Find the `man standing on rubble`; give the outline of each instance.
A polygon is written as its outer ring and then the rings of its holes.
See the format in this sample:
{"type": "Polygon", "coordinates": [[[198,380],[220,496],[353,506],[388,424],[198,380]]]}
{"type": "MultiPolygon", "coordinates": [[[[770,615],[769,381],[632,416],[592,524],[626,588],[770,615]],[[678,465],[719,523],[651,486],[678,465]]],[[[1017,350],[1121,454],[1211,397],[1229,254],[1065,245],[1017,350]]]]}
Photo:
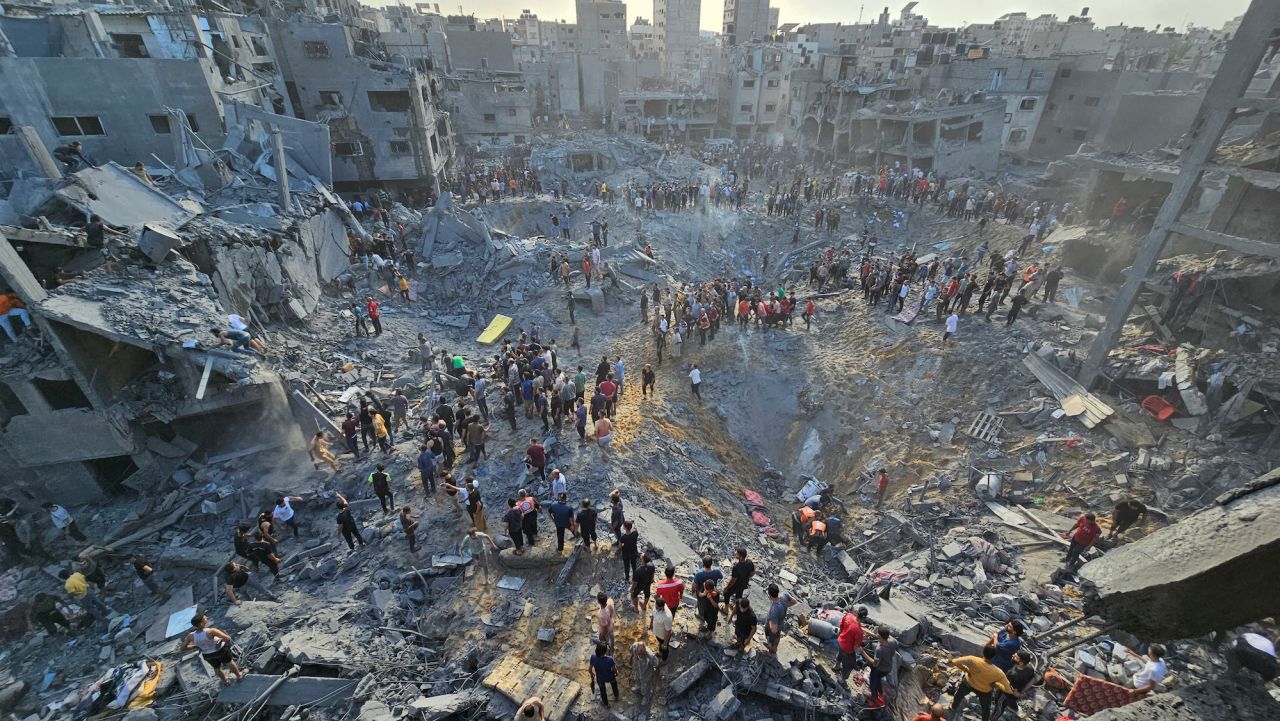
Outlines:
{"type": "Polygon", "coordinates": [[[724,588],[723,595],[725,606],[725,612],[728,616],[728,621],[732,623],[736,606],[734,600],[743,598],[755,571],[754,563],[747,558],[747,551],[745,547],[738,547],[735,552],[736,561],[731,568],[729,580],[724,588]]]}
{"type": "Polygon", "coordinates": [[[390,474],[386,472],[386,463],[378,463],[375,471],[369,474],[368,481],[380,502],[383,512],[388,514],[395,507],[393,494],[390,484],[390,474]]]}
{"type": "Polygon", "coordinates": [[[765,631],[767,644],[766,653],[775,657],[782,637],[786,629],[786,619],[789,608],[796,604],[796,599],[789,593],[782,593],[776,584],[770,584],[766,590],[771,603],[768,613],[765,631]]]}
{"type": "Polygon", "coordinates": [[[1072,530],[1061,536],[1071,541],[1065,559],[1065,564],[1070,569],[1074,569],[1080,563],[1081,557],[1093,543],[1102,533],[1100,526],[1096,522],[1096,515],[1090,512],[1080,516],[1072,530]]]}
{"type": "Polygon", "coordinates": [[[488,585],[490,581],[489,574],[489,550],[496,552],[500,550],[492,537],[472,526],[459,542],[459,550],[461,554],[470,555],[473,560],[482,573],[484,584],[488,585]]]}
{"type": "Polygon", "coordinates": [[[186,636],[181,646],[182,651],[195,648],[201,652],[202,657],[213,669],[224,684],[231,683],[223,669],[225,665],[235,676],[237,680],[242,679],[246,673],[239,669],[232,655],[233,642],[230,636],[217,628],[209,627],[207,617],[201,612],[191,619],[193,631],[186,636]]]}
{"type": "Polygon", "coordinates": [[[383,332],[381,320],[380,304],[371,295],[367,295],[365,300],[367,313],[372,325],[374,329],[374,335],[380,336],[383,332]]]}
{"type": "Polygon", "coordinates": [[[49,512],[52,523],[55,528],[65,533],[77,541],[84,543],[87,539],[70,513],[63,506],[50,502],[45,502],[41,507],[49,512]]]}
{"type": "Polygon", "coordinates": [[[837,644],[839,648],[838,669],[841,680],[847,683],[849,675],[854,671],[858,664],[859,655],[868,663],[874,663],[873,657],[862,647],[864,636],[864,631],[862,623],[868,617],[868,610],[860,605],[855,612],[846,612],[841,618],[837,638],[837,644]]]}
{"type": "Polygon", "coordinates": [[[531,475],[535,475],[542,481],[546,482],[546,467],[547,461],[545,447],[535,438],[530,440],[530,444],[526,449],[524,460],[529,469],[531,475]]]}
{"type": "Polygon", "coordinates": [[[548,515],[556,529],[557,543],[557,552],[563,554],[566,531],[571,531],[574,524],[573,509],[567,504],[567,493],[559,493],[555,501],[548,506],[548,515]]]}
{"type": "Polygon", "coordinates": [[[353,515],[347,500],[342,494],[337,493],[338,514],[336,518],[337,530],[348,546],[351,553],[355,553],[355,543],[357,540],[362,548],[365,544],[359,526],[353,515]]]}

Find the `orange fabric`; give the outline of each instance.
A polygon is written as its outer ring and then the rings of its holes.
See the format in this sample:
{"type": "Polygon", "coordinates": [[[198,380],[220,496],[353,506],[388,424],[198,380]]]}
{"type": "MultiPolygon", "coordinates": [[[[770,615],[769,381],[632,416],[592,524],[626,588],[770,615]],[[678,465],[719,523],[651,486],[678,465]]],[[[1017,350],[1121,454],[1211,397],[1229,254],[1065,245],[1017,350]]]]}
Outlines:
{"type": "Polygon", "coordinates": [[[826,525],[824,522],[815,520],[811,525],[809,535],[815,535],[826,532],[826,525]]]}
{"type": "Polygon", "coordinates": [[[816,518],[816,511],[810,507],[805,506],[800,509],[800,518],[802,522],[806,524],[816,518]]]}
{"type": "Polygon", "coordinates": [[[7,314],[14,306],[12,297],[6,294],[0,296],[0,315],[7,314]]]}

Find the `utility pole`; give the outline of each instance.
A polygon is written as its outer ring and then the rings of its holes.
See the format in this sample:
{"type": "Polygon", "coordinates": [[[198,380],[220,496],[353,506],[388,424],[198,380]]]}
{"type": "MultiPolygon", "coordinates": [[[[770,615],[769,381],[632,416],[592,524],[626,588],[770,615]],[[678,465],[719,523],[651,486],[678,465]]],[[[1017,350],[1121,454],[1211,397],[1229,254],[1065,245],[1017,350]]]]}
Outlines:
{"type": "Polygon", "coordinates": [[[291,213],[291,204],[286,155],[283,134],[278,126],[273,126],[271,131],[279,195],[278,201],[283,213],[291,213]]]}

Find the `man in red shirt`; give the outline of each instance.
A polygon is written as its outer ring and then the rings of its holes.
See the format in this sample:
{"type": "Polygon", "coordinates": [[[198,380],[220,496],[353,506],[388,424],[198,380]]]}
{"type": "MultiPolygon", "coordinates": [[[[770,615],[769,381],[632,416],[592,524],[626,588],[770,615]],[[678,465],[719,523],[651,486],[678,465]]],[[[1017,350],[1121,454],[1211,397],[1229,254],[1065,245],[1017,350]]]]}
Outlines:
{"type": "Polygon", "coordinates": [[[675,567],[668,565],[664,570],[665,579],[656,585],[655,592],[671,610],[673,618],[677,611],[686,585],[675,577],[675,567]]]}
{"type": "Polygon", "coordinates": [[[889,481],[888,477],[887,470],[883,469],[879,473],[876,488],[877,499],[876,506],[878,509],[882,505],[887,495],[888,485],[889,481]]]}
{"type": "Polygon", "coordinates": [[[841,679],[847,682],[848,677],[855,668],[857,661],[857,657],[860,653],[870,663],[874,660],[862,646],[864,632],[861,622],[866,619],[868,612],[866,607],[860,606],[853,612],[846,612],[840,620],[837,639],[839,650],[839,671],[841,679]]]}
{"type": "Polygon", "coordinates": [[[610,371],[604,381],[600,383],[599,389],[605,397],[605,410],[607,415],[611,417],[615,415],[616,409],[615,410],[617,385],[613,380],[614,375],[610,371]]]}
{"type": "Polygon", "coordinates": [[[737,310],[738,320],[740,327],[745,328],[748,322],[748,317],[750,313],[751,304],[748,300],[744,299],[739,301],[737,310]]]}
{"type": "Polygon", "coordinates": [[[366,302],[367,312],[375,331],[375,335],[382,335],[382,328],[380,319],[381,315],[379,310],[380,304],[371,296],[366,296],[366,302]]]}
{"type": "Polygon", "coordinates": [[[929,710],[918,714],[912,721],[946,721],[945,713],[947,708],[941,704],[936,703],[929,706],[929,710]]]}
{"type": "Polygon", "coordinates": [[[546,457],[545,448],[539,443],[537,439],[531,439],[531,445],[526,449],[525,462],[530,468],[530,473],[536,475],[544,481],[546,480],[545,470],[546,464],[546,457]]]}
{"type": "Polygon", "coordinates": [[[1080,516],[1071,532],[1062,535],[1063,538],[1069,538],[1070,542],[1065,561],[1068,568],[1075,568],[1079,563],[1080,557],[1102,533],[1100,526],[1096,523],[1096,517],[1094,513],[1087,513],[1080,516]]]}

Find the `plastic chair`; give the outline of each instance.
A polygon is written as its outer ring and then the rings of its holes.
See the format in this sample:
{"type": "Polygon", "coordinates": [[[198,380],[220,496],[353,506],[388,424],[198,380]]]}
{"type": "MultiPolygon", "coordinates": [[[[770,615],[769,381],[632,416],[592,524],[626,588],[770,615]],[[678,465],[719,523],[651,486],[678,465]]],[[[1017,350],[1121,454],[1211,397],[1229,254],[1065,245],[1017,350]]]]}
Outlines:
{"type": "Polygon", "coordinates": [[[1152,395],[1143,399],[1140,406],[1147,412],[1159,421],[1166,421],[1174,415],[1177,411],[1176,407],[1167,402],[1160,395],[1152,395]]]}

